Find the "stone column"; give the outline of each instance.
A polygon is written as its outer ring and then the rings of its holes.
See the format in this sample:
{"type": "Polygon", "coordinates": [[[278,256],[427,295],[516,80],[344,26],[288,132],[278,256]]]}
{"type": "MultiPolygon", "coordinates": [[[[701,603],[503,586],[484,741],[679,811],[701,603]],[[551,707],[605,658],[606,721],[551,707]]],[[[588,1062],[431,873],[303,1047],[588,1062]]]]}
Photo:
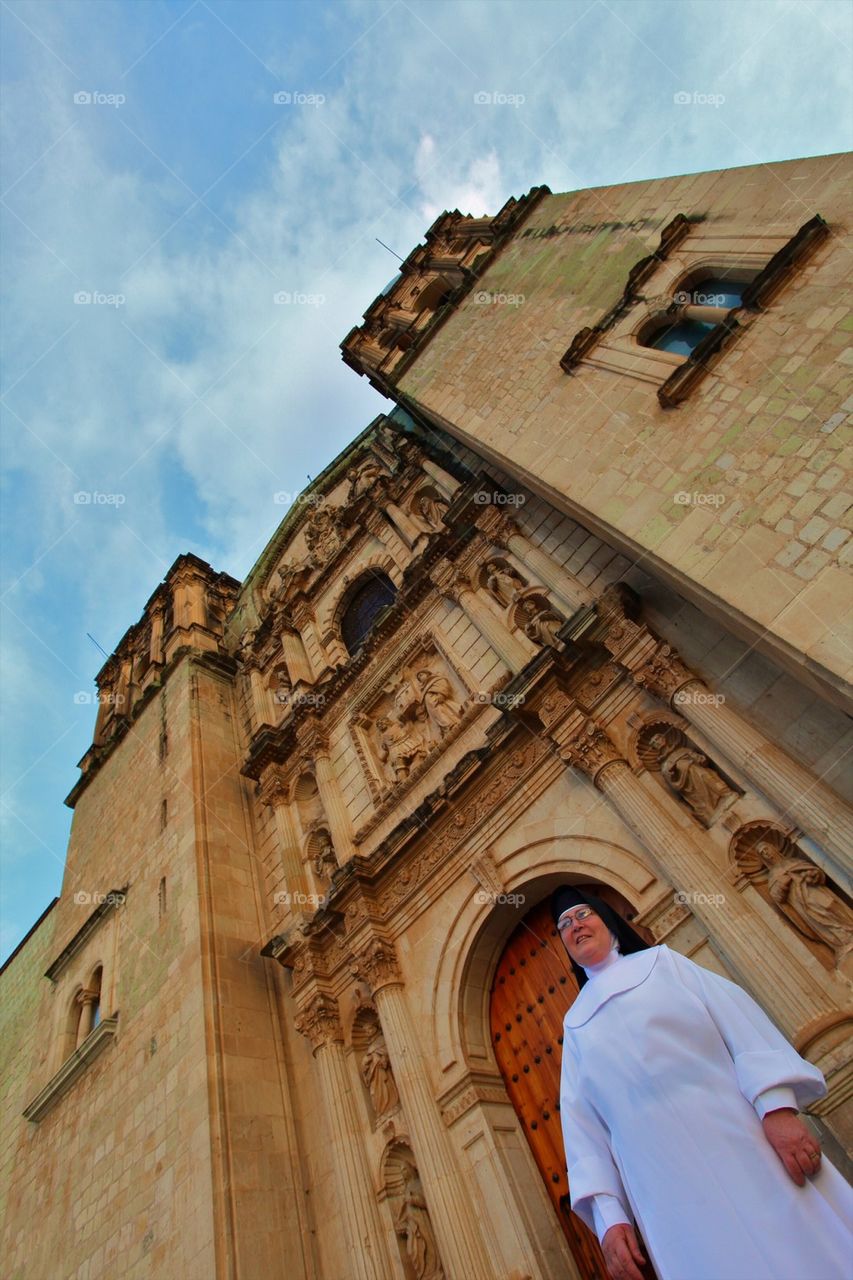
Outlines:
{"type": "Polygon", "coordinates": [[[162,664],[164,658],[163,645],[164,603],[162,599],[158,599],[152,605],[150,613],[151,621],[150,654],[150,661],[155,664],[162,664]]]}
{"type": "Polygon", "coordinates": [[[420,460],[423,471],[435,480],[438,486],[448,498],[452,498],[461,484],[442,468],[427,457],[422,457],[420,460]]]}
{"type": "Polygon", "coordinates": [[[317,785],[335,852],[340,863],[355,854],[352,827],[348,810],[342,794],[337,776],[330,759],[328,739],[320,729],[309,721],[300,726],[299,740],[305,754],[313,763],[317,785]]]}
{"type": "Polygon", "coordinates": [[[533,577],[558,596],[569,616],[591,600],[591,593],[559,565],[550,555],[534,545],[520,530],[514,520],[492,507],[487,507],[477,516],[477,524],[485,536],[496,545],[508,549],[529,569],[533,577]]]}
{"type": "Polygon", "coordinates": [[[258,796],[261,802],[271,807],[274,812],[279,838],[286,889],[290,896],[290,908],[294,915],[307,914],[310,910],[307,898],[307,887],[299,839],[289,803],[287,780],[281,770],[272,764],[261,775],[258,796]]]}
{"type": "Polygon", "coordinates": [[[467,578],[452,564],[445,562],[434,567],[431,577],[438,590],[459,605],[510,670],[517,674],[538,651],[530,642],[525,642],[508,629],[502,620],[496,616],[489,605],[471,585],[467,578]]]}
{"type": "Polygon", "coordinates": [[[269,692],[266,687],[262,674],[256,662],[247,663],[252,697],[253,717],[256,731],[265,725],[271,725],[275,723],[272,711],[269,692]]]}
{"type": "Polygon", "coordinates": [[[465,1172],[461,1169],[437,1103],[430,1091],[418,1031],[407,1005],[393,944],[374,937],[355,958],[356,973],[371,985],[426,1198],[446,1274],[453,1280],[494,1280],[495,1273],[480,1230],[478,1213],[470,1196],[465,1172]]]}
{"type": "Polygon", "coordinates": [[[738,982],[750,989],[791,1040],[810,1021],[837,1008],[827,985],[821,984],[765,925],[763,919],[734,888],[703,845],[670,812],[670,800],[650,793],[630,767],[606,732],[563,694],[555,693],[546,698],[539,713],[549,737],[554,741],[563,759],[586,774],[604,795],[647,849],[651,866],[680,893],[736,975],[738,982]]]}
{"type": "Polygon", "coordinates": [[[343,1044],[343,1036],[336,1000],[318,991],[295,1019],[296,1029],[310,1039],[319,1076],[335,1178],[347,1242],[347,1276],[353,1280],[392,1280],[394,1273],[389,1262],[371,1174],[360,1131],[361,1126],[353,1095],[343,1044]]]}
{"type": "Polygon", "coordinates": [[[815,859],[829,876],[851,889],[850,857],[853,846],[853,811],[836,793],[733,710],[688,667],[673,648],[659,639],[646,625],[625,615],[632,602],[625,591],[609,590],[598,604],[599,615],[612,623],[602,641],[637,684],[660,697],[700,731],[771,800],[789,820],[819,845],[826,855],[815,859]]]}
{"type": "Polygon", "coordinates": [[[94,1016],[95,1006],[99,999],[99,991],[91,989],[83,989],[78,994],[77,999],[81,1007],[80,1018],[78,1024],[77,1037],[75,1049],[79,1047],[95,1027],[94,1016]]]}
{"type": "Polygon", "coordinates": [[[300,681],[310,685],[314,683],[313,674],[301,635],[295,628],[289,625],[284,625],[281,632],[281,643],[289,676],[294,686],[300,681]]]}
{"type": "Polygon", "coordinates": [[[397,504],[389,500],[385,502],[384,508],[400,535],[405,544],[411,549],[419,539],[424,537],[424,532],[416,526],[408,514],[401,509],[397,504]]]}

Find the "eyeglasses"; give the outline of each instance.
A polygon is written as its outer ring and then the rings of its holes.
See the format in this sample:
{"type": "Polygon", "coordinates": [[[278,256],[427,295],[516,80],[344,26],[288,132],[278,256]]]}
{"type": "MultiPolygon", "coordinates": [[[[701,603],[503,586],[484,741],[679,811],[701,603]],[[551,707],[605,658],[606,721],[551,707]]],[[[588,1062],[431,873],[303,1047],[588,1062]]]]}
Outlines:
{"type": "Polygon", "coordinates": [[[577,922],[582,922],[596,915],[595,911],[590,907],[581,907],[571,914],[563,914],[560,918],[557,925],[559,932],[571,927],[577,922]]]}

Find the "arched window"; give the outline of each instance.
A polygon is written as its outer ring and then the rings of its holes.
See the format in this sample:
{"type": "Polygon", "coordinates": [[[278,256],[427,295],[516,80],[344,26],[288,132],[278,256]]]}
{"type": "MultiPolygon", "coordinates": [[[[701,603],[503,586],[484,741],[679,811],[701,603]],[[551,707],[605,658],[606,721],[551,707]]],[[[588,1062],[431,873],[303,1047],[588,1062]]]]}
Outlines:
{"type": "Polygon", "coordinates": [[[665,317],[646,327],[639,339],[642,345],[686,357],[724,320],[732,310],[741,306],[744,291],[753,272],[738,272],[738,278],[724,274],[706,273],[688,279],[672,294],[673,307],[665,317]]]}
{"type": "Polygon", "coordinates": [[[396,600],[396,589],[388,576],[382,572],[372,571],[355,590],[351,597],[341,620],[341,635],[351,656],[357,652],[380,614],[396,600]]]}

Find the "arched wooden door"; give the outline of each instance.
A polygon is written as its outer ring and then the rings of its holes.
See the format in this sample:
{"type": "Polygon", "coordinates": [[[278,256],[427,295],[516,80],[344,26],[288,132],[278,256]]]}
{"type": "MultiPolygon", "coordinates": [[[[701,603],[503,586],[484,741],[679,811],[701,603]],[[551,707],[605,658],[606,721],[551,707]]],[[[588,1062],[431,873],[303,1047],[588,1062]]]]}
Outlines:
{"type": "MultiPolygon", "coordinates": [[[[584,1280],[605,1280],[608,1274],[597,1238],[569,1208],[569,1195],[560,1116],[560,1080],[563,1016],[579,991],[567,956],[552,921],[547,900],[529,912],[510,937],[497,968],[491,990],[490,1011],[491,1036],[499,1068],[574,1257],[584,1280]]],[[[654,1280],[654,1271],[650,1267],[643,1271],[648,1280],[654,1280]]]]}

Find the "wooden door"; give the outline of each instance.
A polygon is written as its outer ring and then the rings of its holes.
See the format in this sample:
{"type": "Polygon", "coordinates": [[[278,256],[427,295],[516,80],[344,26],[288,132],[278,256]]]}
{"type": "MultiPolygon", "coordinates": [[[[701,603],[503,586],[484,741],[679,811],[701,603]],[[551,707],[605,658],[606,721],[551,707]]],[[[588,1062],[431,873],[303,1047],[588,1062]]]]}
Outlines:
{"type": "MultiPolygon", "coordinates": [[[[583,1280],[604,1280],[608,1275],[597,1238],[569,1208],[569,1193],[560,1116],[560,1085],[563,1017],[579,991],[570,963],[551,917],[547,899],[527,915],[510,937],[495,974],[491,992],[490,1011],[491,1036],[499,1068],[583,1280]]],[[[648,1280],[655,1280],[652,1268],[643,1271],[648,1280]]]]}

